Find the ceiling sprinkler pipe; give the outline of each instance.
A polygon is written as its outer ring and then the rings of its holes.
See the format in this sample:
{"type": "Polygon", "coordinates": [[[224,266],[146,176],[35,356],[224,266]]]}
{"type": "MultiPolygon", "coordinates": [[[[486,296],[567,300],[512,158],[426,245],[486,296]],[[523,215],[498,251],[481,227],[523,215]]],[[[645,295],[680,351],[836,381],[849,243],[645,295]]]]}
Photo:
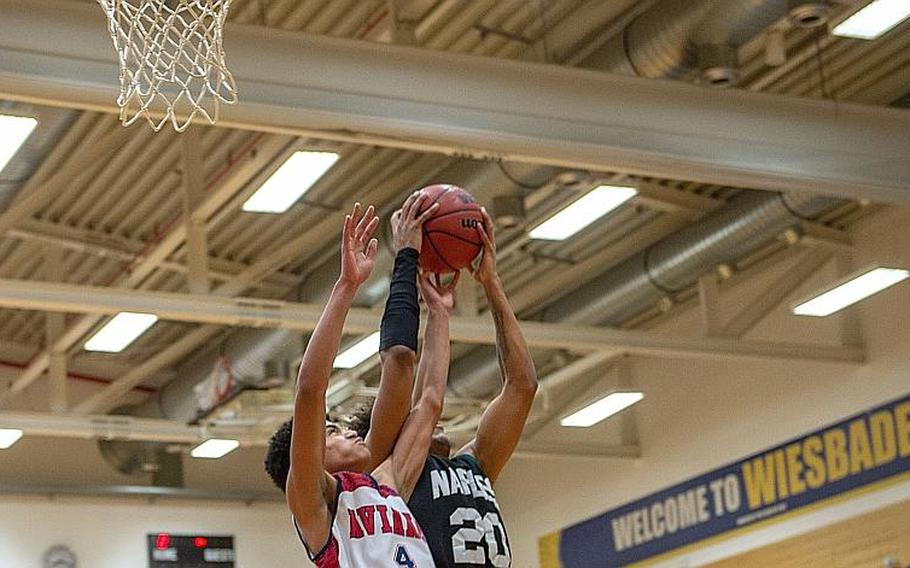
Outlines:
{"type": "Polygon", "coordinates": [[[799,28],[816,28],[825,25],[829,20],[831,13],[831,7],[828,2],[822,1],[790,0],[788,3],[788,19],[793,26],[799,28]]]}

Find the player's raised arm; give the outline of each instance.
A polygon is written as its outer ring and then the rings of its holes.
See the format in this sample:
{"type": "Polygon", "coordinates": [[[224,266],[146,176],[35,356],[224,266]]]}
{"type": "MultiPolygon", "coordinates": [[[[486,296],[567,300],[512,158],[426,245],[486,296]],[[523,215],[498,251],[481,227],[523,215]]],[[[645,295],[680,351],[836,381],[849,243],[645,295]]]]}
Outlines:
{"type": "Polygon", "coordinates": [[[345,217],[341,247],[341,274],[332,291],[330,297],[305,350],[298,376],[294,410],[290,452],[290,465],[286,488],[287,501],[305,541],[311,548],[319,546],[328,539],[331,523],[331,514],[328,503],[332,502],[335,489],[324,469],[324,458],[326,429],[325,418],[325,396],[334,361],[341,339],[345,320],[358,288],[370,276],[378,243],[372,236],[378,224],[372,205],[361,215],[361,204],[355,204],[351,214],[345,217]]]}
{"type": "Polygon", "coordinates": [[[406,420],[391,456],[381,467],[377,474],[393,481],[394,486],[405,501],[409,499],[424,467],[429,450],[434,429],[442,413],[445,392],[447,383],[450,354],[449,331],[449,321],[454,302],[452,290],[458,279],[458,274],[449,286],[431,282],[431,275],[426,273],[419,277],[421,291],[426,302],[428,311],[423,350],[417,372],[419,382],[422,386],[422,391],[406,420]]]}
{"type": "Polygon", "coordinates": [[[535,367],[517,319],[507,297],[496,269],[496,253],[493,222],[484,208],[483,212],[484,222],[478,229],[484,244],[482,257],[474,274],[475,278],[483,287],[487,296],[496,331],[498,361],[504,382],[502,391],[488,406],[482,416],[475,438],[457,453],[470,453],[474,455],[491,481],[495,481],[517,446],[534,400],[538,384],[535,367]]]}
{"type": "Polygon", "coordinates": [[[400,210],[395,212],[391,221],[394,248],[396,255],[389,293],[380,328],[380,354],[382,366],[379,389],[372,413],[370,428],[365,441],[371,452],[372,460],[370,470],[374,469],[390,455],[411,407],[411,392],[413,388],[420,314],[417,287],[418,260],[422,244],[422,229],[424,221],[436,212],[438,205],[434,204],[421,214],[421,208],[427,196],[419,191],[410,195],[400,210]]]}

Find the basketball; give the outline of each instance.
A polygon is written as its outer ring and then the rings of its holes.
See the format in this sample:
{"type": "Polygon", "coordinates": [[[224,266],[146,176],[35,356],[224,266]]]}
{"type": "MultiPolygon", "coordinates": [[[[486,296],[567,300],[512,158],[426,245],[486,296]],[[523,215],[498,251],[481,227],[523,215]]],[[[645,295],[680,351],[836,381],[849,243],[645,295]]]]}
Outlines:
{"type": "Polygon", "coordinates": [[[483,220],[481,208],[470,193],[458,186],[446,184],[437,184],[425,187],[421,191],[429,196],[422,205],[421,211],[425,211],[435,203],[439,204],[437,211],[423,226],[423,243],[419,261],[422,269],[429,272],[442,274],[455,272],[469,266],[482,249],[483,245],[476,228],[483,220]]]}

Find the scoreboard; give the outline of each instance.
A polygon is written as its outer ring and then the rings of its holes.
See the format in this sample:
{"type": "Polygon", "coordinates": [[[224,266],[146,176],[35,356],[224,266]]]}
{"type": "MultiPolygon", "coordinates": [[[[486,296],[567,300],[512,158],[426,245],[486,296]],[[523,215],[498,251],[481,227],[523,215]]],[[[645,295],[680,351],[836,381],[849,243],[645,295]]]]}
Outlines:
{"type": "Polygon", "coordinates": [[[177,535],[168,533],[147,534],[149,557],[149,568],[235,568],[235,555],[233,537],[227,536],[177,535]]]}

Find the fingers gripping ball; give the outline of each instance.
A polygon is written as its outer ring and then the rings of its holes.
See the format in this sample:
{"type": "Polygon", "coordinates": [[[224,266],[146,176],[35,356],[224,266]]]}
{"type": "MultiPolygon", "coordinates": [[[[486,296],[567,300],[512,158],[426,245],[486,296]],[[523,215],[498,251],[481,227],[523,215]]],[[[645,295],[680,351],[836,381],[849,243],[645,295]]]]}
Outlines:
{"type": "Polygon", "coordinates": [[[439,206],[434,215],[423,224],[423,241],[419,261],[421,268],[426,271],[440,274],[456,272],[469,266],[484,246],[476,228],[483,223],[481,207],[467,191],[455,185],[439,184],[426,187],[420,190],[427,195],[421,207],[421,212],[438,202],[439,206]]]}

